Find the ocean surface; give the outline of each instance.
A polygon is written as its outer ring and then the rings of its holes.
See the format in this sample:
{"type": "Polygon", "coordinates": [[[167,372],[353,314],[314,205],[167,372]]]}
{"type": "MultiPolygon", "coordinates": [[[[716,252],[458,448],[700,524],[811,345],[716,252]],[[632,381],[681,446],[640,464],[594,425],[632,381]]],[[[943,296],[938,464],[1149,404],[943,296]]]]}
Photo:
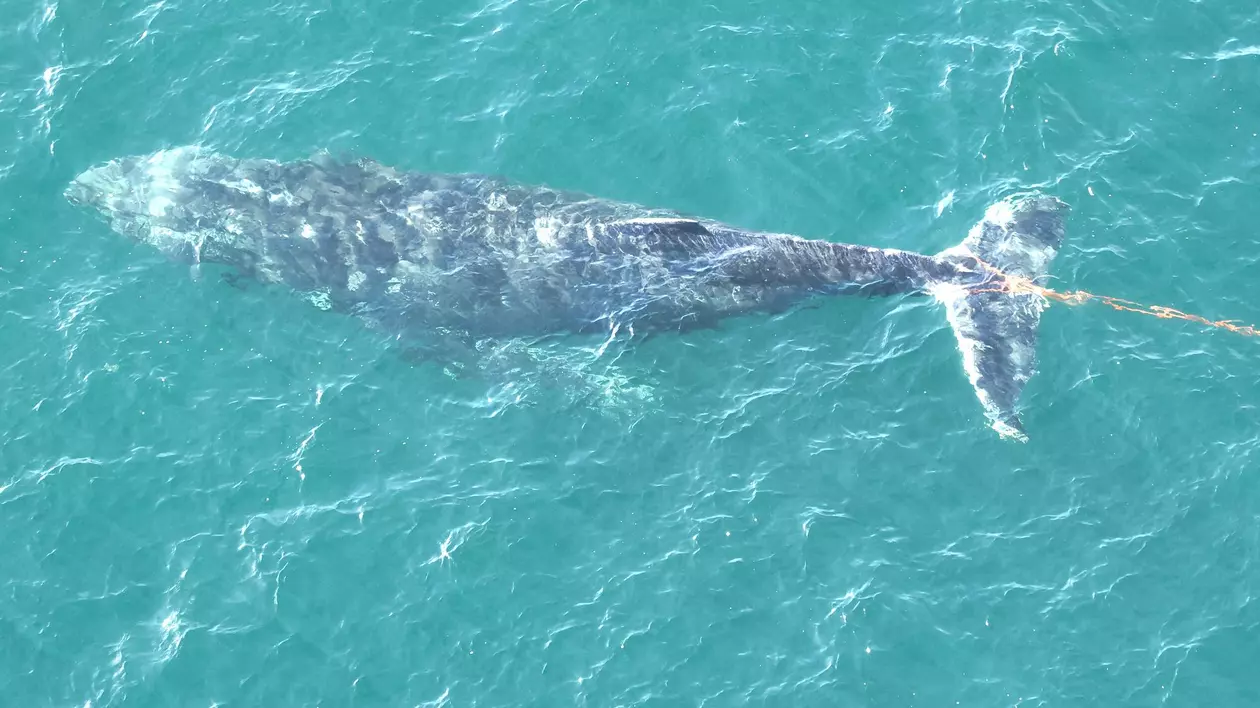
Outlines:
{"type": "Polygon", "coordinates": [[[1028,444],[1002,440],[985,423],[940,304],[926,298],[828,300],[786,315],[738,318],[715,330],[607,347],[601,337],[488,344],[488,356],[511,348],[533,362],[505,376],[468,376],[399,356],[386,336],[281,292],[199,278],[64,201],[62,190],[77,172],[111,158],[194,142],[240,156],[299,159],[321,151],[374,158],[407,170],[490,173],[802,236],[933,253],[959,242],[992,201],[1034,187],[1073,206],[1052,284],[1254,325],[1260,317],[1260,8],[1244,0],[961,0],[904,2],[508,0],[0,1],[0,707],[673,706],[1067,707],[1260,705],[1260,338],[1088,304],[1052,304],[1042,317],[1039,370],[1023,396],[1028,444]]]}

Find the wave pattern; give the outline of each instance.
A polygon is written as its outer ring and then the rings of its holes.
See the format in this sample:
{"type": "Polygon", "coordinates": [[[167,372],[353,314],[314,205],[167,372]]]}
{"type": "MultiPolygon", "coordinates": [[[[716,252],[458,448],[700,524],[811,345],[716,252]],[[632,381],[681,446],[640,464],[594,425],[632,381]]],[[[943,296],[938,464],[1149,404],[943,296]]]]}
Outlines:
{"type": "Polygon", "coordinates": [[[1255,702],[1260,488],[1249,473],[1260,451],[1253,342],[1189,325],[1090,309],[1049,309],[1042,324],[1041,372],[1026,396],[1033,443],[1016,448],[992,439],[976,412],[941,312],[918,300],[840,302],[630,347],[619,341],[499,342],[485,356],[512,362],[505,377],[472,376],[399,359],[384,338],[276,292],[232,288],[211,275],[197,279],[68,208],[60,194],[70,176],[95,161],[196,141],[235,153],[291,158],[324,149],[366,155],[410,169],[487,172],[691,212],[755,228],[930,252],[957,242],[990,202],[1014,189],[1043,188],[1074,205],[1057,283],[1246,322],[1260,321],[1256,278],[1260,12],[1246,4],[954,0],[910,5],[744,2],[701,5],[543,0],[225,3],[9,0],[0,22],[0,121],[0,424],[0,696],[20,706],[212,705],[603,706],[859,705],[1242,705],[1255,702]]]}

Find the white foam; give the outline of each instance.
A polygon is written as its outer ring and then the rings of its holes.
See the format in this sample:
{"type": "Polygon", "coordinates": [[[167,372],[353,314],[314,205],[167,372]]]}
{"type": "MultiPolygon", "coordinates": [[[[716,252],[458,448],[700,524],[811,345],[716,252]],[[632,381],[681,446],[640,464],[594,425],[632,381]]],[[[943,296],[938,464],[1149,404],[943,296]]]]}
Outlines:
{"type": "Polygon", "coordinates": [[[991,223],[1004,227],[1009,227],[1014,221],[1014,210],[1012,204],[1007,200],[1003,200],[990,205],[986,210],[984,220],[991,223]]]}
{"type": "Polygon", "coordinates": [[[537,240],[544,246],[549,247],[554,247],[557,243],[556,237],[559,230],[560,223],[558,219],[551,217],[542,216],[535,219],[534,227],[537,240]]]}
{"type": "Polygon", "coordinates": [[[998,420],[994,420],[991,425],[992,429],[996,431],[1001,438],[1011,438],[1021,442],[1028,442],[1028,436],[1008,424],[998,420]]]}
{"type": "Polygon", "coordinates": [[[169,208],[174,205],[174,201],[165,196],[157,196],[150,200],[148,206],[148,212],[151,216],[158,217],[165,216],[169,208]]]}
{"type": "Polygon", "coordinates": [[[238,180],[221,182],[222,185],[233,190],[247,194],[251,196],[257,196],[262,194],[264,190],[250,179],[243,178],[238,180]]]}
{"type": "Polygon", "coordinates": [[[317,308],[326,311],[332,309],[332,303],[330,295],[327,291],[321,290],[306,292],[305,299],[317,308]]]}
{"type": "Polygon", "coordinates": [[[292,206],[297,202],[296,198],[289,192],[287,190],[277,193],[269,193],[268,198],[271,203],[277,203],[286,206],[292,206]]]}
{"type": "Polygon", "coordinates": [[[499,211],[516,211],[509,202],[505,194],[494,192],[488,197],[486,205],[488,211],[498,212],[499,211]]]}
{"type": "MultiPolygon", "coordinates": [[[[1222,49],[1206,57],[1217,61],[1221,61],[1234,59],[1251,56],[1260,56],[1260,45],[1253,45],[1232,49],[1222,49]]],[[[1205,58],[1203,55],[1189,55],[1184,58],[1200,59],[1205,58]]]]}

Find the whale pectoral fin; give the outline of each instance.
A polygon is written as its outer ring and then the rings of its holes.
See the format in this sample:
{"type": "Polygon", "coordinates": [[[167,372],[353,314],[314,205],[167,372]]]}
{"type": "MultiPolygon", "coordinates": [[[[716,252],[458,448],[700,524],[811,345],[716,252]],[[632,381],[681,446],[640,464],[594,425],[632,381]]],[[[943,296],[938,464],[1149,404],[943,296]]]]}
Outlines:
{"type": "Polygon", "coordinates": [[[258,284],[251,276],[236,270],[231,270],[220,273],[221,281],[233,288],[238,290],[245,291],[251,287],[258,284]]]}

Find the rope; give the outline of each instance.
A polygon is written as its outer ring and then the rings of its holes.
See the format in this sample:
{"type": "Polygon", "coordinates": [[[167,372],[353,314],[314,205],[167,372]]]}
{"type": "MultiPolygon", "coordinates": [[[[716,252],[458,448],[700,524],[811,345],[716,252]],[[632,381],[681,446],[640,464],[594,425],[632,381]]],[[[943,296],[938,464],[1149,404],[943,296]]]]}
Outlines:
{"type": "Polygon", "coordinates": [[[1213,321],[1201,316],[1187,313],[1170,307],[1146,305],[1116,297],[1095,294],[1080,290],[1061,292],[1039,286],[1028,278],[1006,274],[977,258],[978,263],[1001,279],[996,287],[988,287],[971,290],[976,293],[995,292],[1010,294],[1032,294],[1048,300],[1076,306],[1093,301],[1099,302],[1118,311],[1131,312],[1166,319],[1178,319],[1225,330],[1247,336],[1260,336],[1260,331],[1253,325],[1238,324],[1233,320],[1213,321]]]}

